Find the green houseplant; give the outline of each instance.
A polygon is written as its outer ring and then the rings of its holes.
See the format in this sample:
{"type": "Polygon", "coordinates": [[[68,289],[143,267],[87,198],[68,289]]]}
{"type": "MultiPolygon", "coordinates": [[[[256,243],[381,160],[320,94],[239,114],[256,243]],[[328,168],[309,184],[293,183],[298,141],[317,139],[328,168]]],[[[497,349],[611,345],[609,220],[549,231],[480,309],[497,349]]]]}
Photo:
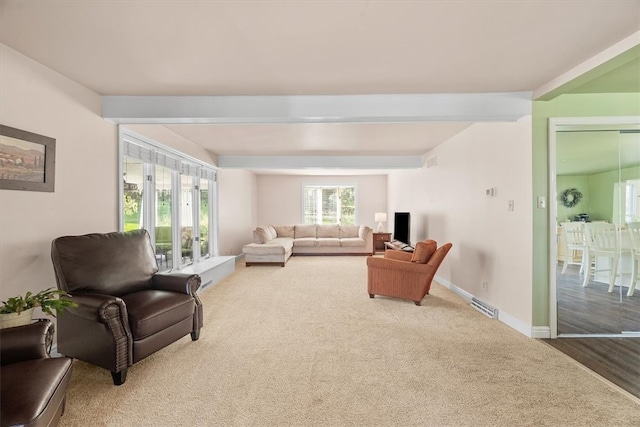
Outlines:
{"type": "Polygon", "coordinates": [[[63,312],[67,307],[77,307],[77,304],[69,299],[61,299],[60,296],[69,296],[65,291],[49,288],[40,291],[34,294],[30,290],[23,296],[18,296],[9,298],[5,301],[0,302],[0,329],[27,324],[31,322],[33,311],[36,307],[40,307],[43,313],[55,317],[63,312]]]}

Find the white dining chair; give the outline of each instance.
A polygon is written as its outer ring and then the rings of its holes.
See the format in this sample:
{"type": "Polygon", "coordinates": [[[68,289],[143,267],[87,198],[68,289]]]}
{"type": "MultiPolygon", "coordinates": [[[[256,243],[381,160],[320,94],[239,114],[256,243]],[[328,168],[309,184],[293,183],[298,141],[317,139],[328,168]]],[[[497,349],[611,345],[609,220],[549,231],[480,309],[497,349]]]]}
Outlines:
{"type": "Polygon", "coordinates": [[[583,286],[586,287],[590,280],[591,276],[596,277],[597,273],[602,272],[609,272],[609,285],[608,292],[612,292],[614,288],[620,252],[618,230],[614,224],[599,222],[597,223],[585,223],[584,229],[585,233],[585,253],[586,267],[584,277],[583,286]],[[601,263],[596,262],[596,257],[610,258],[609,266],[597,267],[601,263]]]}
{"type": "Polygon", "coordinates": [[[627,224],[627,229],[629,237],[631,243],[632,257],[632,275],[630,285],[626,296],[632,296],[635,290],[637,281],[640,280],[639,274],[640,268],[640,222],[633,222],[627,224]]]}
{"type": "Polygon", "coordinates": [[[564,244],[564,259],[562,271],[562,275],[565,273],[569,264],[579,265],[581,266],[579,274],[581,274],[585,271],[586,263],[585,254],[586,256],[585,245],[584,222],[569,222],[561,224],[561,227],[564,244]],[[580,251],[581,261],[579,262],[574,261],[574,251],[580,251]]]}

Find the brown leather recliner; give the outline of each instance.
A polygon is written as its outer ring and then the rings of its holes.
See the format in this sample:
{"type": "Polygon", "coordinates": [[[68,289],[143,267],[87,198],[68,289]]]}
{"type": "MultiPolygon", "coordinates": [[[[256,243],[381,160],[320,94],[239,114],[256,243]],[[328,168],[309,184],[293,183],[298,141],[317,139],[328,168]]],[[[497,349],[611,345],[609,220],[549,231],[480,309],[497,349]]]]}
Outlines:
{"type": "Polygon", "coordinates": [[[114,384],[120,385],[125,382],[128,367],[188,334],[196,341],[203,323],[202,305],[196,293],[201,283],[200,276],[193,274],[158,274],[158,266],[148,232],[144,230],[60,237],[52,241],[52,257],[58,288],[67,292],[79,307],[68,308],[58,320],[57,348],[59,353],[111,370],[114,384]]]}
{"type": "Polygon", "coordinates": [[[379,295],[412,300],[416,305],[420,306],[422,300],[429,292],[435,274],[446,255],[452,247],[452,243],[447,243],[436,249],[437,243],[433,240],[416,243],[415,253],[392,250],[385,251],[384,258],[370,256],[367,260],[368,270],[368,291],[370,298],[379,295]]]}
{"type": "Polygon", "coordinates": [[[67,387],[72,373],[72,359],[67,357],[51,358],[49,354],[53,338],[54,328],[52,322],[47,319],[41,319],[33,324],[3,329],[0,330],[1,389],[0,394],[0,425],[5,426],[56,426],[64,412],[67,387]]]}

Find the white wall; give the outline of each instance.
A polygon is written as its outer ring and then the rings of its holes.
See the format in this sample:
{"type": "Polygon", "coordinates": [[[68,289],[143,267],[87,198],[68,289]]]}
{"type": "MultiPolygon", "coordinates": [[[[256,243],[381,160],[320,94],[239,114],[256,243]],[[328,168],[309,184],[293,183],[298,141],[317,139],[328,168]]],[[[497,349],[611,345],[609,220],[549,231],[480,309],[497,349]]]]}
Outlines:
{"type": "Polygon", "coordinates": [[[256,225],[265,224],[283,225],[288,224],[300,224],[303,220],[302,205],[302,190],[304,185],[355,185],[357,201],[356,212],[356,222],[360,225],[368,225],[376,230],[374,218],[375,212],[387,212],[387,175],[317,176],[262,175],[258,177],[258,215],[256,225]]]}
{"type": "MultiPolygon", "coordinates": [[[[0,124],[56,138],[56,162],[55,193],[7,190],[0,190],[0,301],[12,296],[56,286],[50,255],[50,242],[58,236],[116,231],[118,215],[118,137],[117,126],[101,118],[101,100],[99,95],[0,43],[0,124]]],[[[256,190],[255,175],[246,171],[221,171],[219,178],[220,248],[234,254],[239,253],[256,222],[256,190]]],[[[212,165],[217,161],[215,155],[160,125],[129,125],[130,129],[157,142],[212,165]]]]}
{"type": "Polygon", "coordinates": [[[531,120],[524,120],[517,123],[495,123],[475,124],[429,153],[437,156],[437,166],[416,171],[396,171],[389,174],[389,211],[411,211],[412,219],[412,242],[432,238],[440,243],[453,242],[453,248],[438,272],[439,277],[500,309],[504,321],[525,333],[529,334],[532,322],[532,227],[531,120]],[[490,198],[485,197],[485,189],[496,187],[496,197],[490,198]],[[508,199],[515,202],[514,212],[508,212],[508,199]],[[487,279],[488,287],[484,291],[480,283],[487,279]]]}
{"type": "Polygon", "coordinates": [[[257,182],[256,175],[249,171],[234,169],[220,169],[218,175],[219,237],[219,255],[237,255],[242,253],[242,247],[252,241],[252,231],[257,223],[257,182]]]}
{"type": "Polygon", "coordinates": [[[0,299],[56,286],[50,254],[51,240],[62,235],[115,231],[117,227],[117,132],[116,126],[100,118],[101,103],[98,95],[0,43],[0,120],[2,124],[51,137],[56,139],[55,193],[7,190],[0,190],[0,299]]]}

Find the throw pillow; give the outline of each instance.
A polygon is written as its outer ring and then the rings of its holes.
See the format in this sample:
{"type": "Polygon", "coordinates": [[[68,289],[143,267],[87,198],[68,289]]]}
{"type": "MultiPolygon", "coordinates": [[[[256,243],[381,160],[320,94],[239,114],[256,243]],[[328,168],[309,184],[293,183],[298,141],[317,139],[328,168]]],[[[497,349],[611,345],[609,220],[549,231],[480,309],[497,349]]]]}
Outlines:
{"type": "Polygon", "coordinates": [[[371,228],[365,225],[361,225],[359,228],[358,237],[364,240],[366,240],[368,236],[368,234],[371,230],[371,228]]]}
{"type": "Polygon", "coordinates": [[[437,243],[432,240],[428,240],[424,242],[418,242],[415,247],[413,255],[411,259],[411,263],[418,263],[423,264],[427,263],[429,259],[437,249],[437,243]]]}
{"type": "Polygon", "coordinates": [[[263,227],[257,227],[256,230],[259,240],[261,244],[265,244],[271,240],[271,234],[268,229],[269,228],[263,227]]]}
{"type": "Polygon", "coordinates": [[[276,230],[272,225],[268,225],[268,230],[271,236],[271,240],[272,240],[278,237],[277,235],[277,231],[276,230]]]}

